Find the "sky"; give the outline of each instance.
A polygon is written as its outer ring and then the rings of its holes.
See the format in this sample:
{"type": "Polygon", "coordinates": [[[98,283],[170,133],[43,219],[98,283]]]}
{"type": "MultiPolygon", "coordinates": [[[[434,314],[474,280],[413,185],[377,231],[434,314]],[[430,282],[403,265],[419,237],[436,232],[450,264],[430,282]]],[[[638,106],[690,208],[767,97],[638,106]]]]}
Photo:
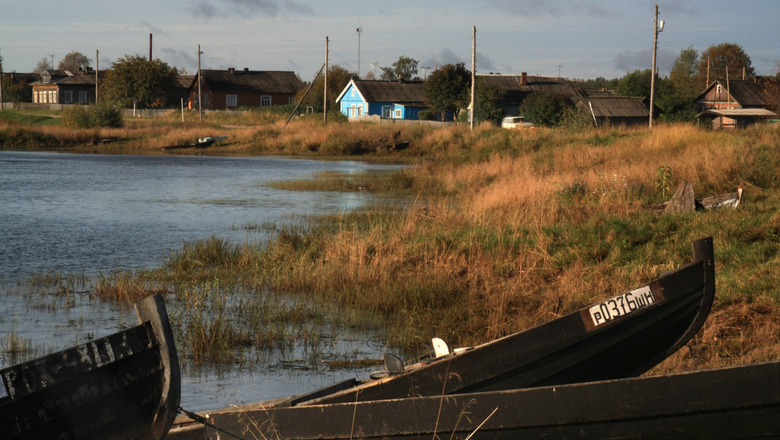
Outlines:
{"type": "Polygon", "coordinates": [[[749,56],[758,75],[775,74],[780,58],[780,0],[746,0],[738,2],[715,0],[602,0],[391,0],[140,0],[126,1],[104,0],[0,0],[0,55],[3,59],[3,71],[31,72],[45,56],[56,65],[68,52],[77,51],[91,59],[93,68],[99,50],[99,69],[110,68],[110,63],[128,55],[149,56],[149,34],[153,34],[151,55],[173,66],[195,74],[198,64],[197,51],[200,43],[202,69],[292,70],[305,80],[311,80],[325,61],[325,41],[329,39],[329,62],[363,75],[373,70],[377,76],[401,56],[418,59],[421,77],[442,64],[464,62],[471,69],[472,27],[476,27],[477,74],[497,73],[560,76],[572,79],[618,78],[633,70],[651,68],[652,58],[654,6],[659,5],[659,19],[666,22],[658,37],[658,69],[665,76],[681,50],[691,47],[700,52],[717,43],[738,43],[749,56]]]}

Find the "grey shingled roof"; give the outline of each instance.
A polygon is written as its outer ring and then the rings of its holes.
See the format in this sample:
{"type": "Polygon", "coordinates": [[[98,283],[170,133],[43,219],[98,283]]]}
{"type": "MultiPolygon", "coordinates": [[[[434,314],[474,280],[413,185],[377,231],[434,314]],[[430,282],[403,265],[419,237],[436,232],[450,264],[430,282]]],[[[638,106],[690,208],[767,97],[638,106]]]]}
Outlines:
{"type": "Polygon", "coordinates": [[[649,108],[637,98],[613,96],[614,97],[593,97],[583,98],[582,102],[588,112],[592,106],[593,113],[596,117],[617,118],[649,118],[649,108]]]}
{"type": "MultiPolygon", "coordinates": [[[[47,80],[45,74],[41,76],[41,81],[34,83],[35,84],[75,85],[95,85],[95,70],[90,70],[89,72],[65,70],[46,70],[50,78],[49,82],[43,82],[47,80]]],[[[99,71],[100,78],[104,78],[108,71],[99,71]]]]}
{"type": "Polygon", "coordinates": [[[363,97],[368,102],[391,102],[401,104],[424,104],[425,98],[424,83],[420,81],[410,81],[406,82],[390,81],[368,80],[354,80],[353,82],[363,97]]]}
{"type": "Polygon", "coordinates": [[[204,85],[213,91],[228,92],[282,94],[296,94],[303,86],[295,73],[290,71],[249,71],[237,69],[233,71],[229,70],[201,70],[204,85]]]}
{"type": "Polygon", "coordinates": [[[520,104],[526,97],[535,92],[542,91],[547,91],[555,94],[566,95],[573,101],[581,96],[577,89],[565,78],[539,76],[531,75],[526,75],[526,85],[521,85],[521,75],[477,75],[478,78],[484,81],[488,84],[496,86],[502,89],[505,93],[505,102],[509,104],[520,104]]]}
{"type": "Polygon", "coordinates": [[[764,93],[765,84],[760,83],[749,80],[735,80],[725,81],[719,80],[712,83],[696,100],[701,102],[710,90],[718,84],[720,84],[723,90],[727,90],[731,96],[731,100],[736,102],[743,107],[764,107],[769,104],[764,93]]]}

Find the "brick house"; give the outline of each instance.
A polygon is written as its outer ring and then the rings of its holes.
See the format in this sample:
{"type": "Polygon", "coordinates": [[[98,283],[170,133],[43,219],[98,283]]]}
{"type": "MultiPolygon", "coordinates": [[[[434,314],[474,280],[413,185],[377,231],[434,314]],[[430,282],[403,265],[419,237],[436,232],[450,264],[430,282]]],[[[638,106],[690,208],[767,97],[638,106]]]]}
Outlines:
{"type": "Polygon", "coordinates": [[[294,103],[294,96],[303,86],[296,74],[290,71],[251,71],[247,68],[240,70],[230,68],[226,70],[210,70],[200,69],[202,79],[196,74],[189,93],[188,107],[193,109],[198,107],[198,83],[200,82],[201,91],[204,109],[216,110],[235,109],[239,107],[268,107],[274,105],[285,105],[294,103]]]}

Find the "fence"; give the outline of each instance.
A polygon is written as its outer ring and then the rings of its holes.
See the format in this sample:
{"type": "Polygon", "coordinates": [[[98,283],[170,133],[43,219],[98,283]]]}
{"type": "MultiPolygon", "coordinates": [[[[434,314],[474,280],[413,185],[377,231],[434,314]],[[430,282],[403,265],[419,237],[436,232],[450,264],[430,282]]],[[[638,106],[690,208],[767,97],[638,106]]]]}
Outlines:
{"type": "Polygon", "coordinates": [[[349,122],[365,122],[376,123],[382,125],[401,125],[405,126],[422,125],[438,127],[447,126],[453,124],[453,122],[448,122],[425,120],[418,120],[396,119],[382,118],[378,115],[363,115],[365,116],[349,117],[349,122]]]}

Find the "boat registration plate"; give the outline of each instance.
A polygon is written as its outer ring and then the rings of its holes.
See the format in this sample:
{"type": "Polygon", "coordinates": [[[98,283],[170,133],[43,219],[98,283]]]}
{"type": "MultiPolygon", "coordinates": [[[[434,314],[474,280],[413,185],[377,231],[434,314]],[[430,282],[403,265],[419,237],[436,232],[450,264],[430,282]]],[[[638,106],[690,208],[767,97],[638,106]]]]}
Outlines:
{"type": "Polygon", "coordinates": [[[592,306],[589,311],[595,327],[611,321],[616,318],[627,315],[655,303],[655,299],[649,286],[644,287],[633,290],[605,301],[599,304],[592,306]]]}

